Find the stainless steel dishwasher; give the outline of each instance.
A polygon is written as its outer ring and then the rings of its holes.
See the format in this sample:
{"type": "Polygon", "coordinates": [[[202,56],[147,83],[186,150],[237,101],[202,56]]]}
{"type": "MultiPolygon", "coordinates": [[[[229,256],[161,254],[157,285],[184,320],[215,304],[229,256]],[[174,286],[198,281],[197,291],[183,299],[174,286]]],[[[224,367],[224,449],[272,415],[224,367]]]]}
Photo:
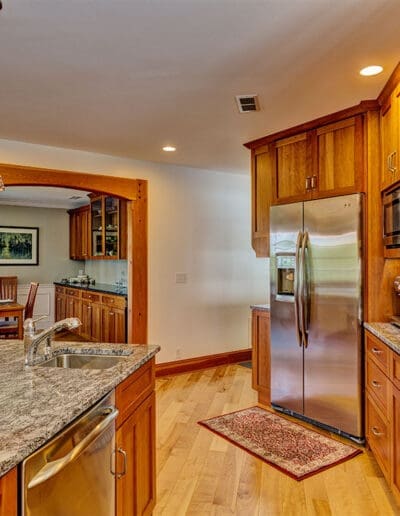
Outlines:
{"type": "Polygon", "coordinates": [[[22,462],[22,516],[115,516],[115,487],[114,464],[115,422],[118,412],[114,405],[114,393],[111,393],[45,445],[22,462]]]}

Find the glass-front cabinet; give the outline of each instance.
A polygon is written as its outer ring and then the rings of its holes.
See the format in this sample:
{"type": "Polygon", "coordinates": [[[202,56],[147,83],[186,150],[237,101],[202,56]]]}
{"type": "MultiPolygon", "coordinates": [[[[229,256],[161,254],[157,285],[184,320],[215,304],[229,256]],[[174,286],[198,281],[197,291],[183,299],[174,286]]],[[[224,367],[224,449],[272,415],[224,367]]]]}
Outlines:
{"type": "Polygon", "coordinates": [[[91,197],[91,215],[90,219],[91,229],[91,258],[112,259],[120,259],[126,257],[126,203],[122,200],[110,196],[102,195],[91,197]]]}

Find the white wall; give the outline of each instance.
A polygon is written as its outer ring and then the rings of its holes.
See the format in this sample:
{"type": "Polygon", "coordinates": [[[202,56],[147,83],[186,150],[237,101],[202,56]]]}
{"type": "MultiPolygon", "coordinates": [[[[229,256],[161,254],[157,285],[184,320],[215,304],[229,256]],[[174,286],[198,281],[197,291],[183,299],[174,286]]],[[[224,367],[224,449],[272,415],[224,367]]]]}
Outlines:
{"type": "Polygon", "coordinates": [[[24,207],[20,206],[0,205],[0,226],[39,227],[39,264],[23,266],[0,266],[0,275],[18,275],[18,284],[28,284],[32,281],[42,283],[49,283],[66,277],[75,276],[84,262],[77,262],[69,259],[69,215],[65,209],[39,208],[24,207]]]}
{"type": "Polygon", "coordinates": [[[159,344],[162,349],[157,358],[161,362],[246,348],[250,345],[248,321],[250,303],[266,303],[268,296],[267,259],[256,259],[250,243],[250,175],[238,175],[144,162],[73,150],[0,140],[0,162],[104,174],[124,177],[149,179],[149,343],[159,344]],[[175,284],[176,272],[187,273],[187,284],[175,284]]]}

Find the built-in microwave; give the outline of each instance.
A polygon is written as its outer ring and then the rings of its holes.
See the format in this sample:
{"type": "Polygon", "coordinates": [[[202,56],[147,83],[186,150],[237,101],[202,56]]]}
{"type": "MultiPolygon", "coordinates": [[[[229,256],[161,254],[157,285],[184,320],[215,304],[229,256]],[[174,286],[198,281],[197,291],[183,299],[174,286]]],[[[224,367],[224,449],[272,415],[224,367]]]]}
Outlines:
{"type": "Polygon", "coordinates": [[[384,195],[383,200],[383,233],[384,245],[388,248],[400,248],[400,188],[397,189],[384,195]]]}

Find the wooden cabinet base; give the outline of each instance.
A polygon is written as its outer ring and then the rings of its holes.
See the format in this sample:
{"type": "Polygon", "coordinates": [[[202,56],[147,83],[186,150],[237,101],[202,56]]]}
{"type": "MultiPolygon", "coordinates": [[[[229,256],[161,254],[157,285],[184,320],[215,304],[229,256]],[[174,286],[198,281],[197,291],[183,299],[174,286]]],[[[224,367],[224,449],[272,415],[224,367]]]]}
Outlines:
{"type": "Polygon", "coordinates": [[[116,480],[116,516],[146,516],[151,514],[156,502],[155,443],[155,397],[154,390],[155,372],[154,358],[118,386],[116,390],[116,405],[120,412],[117,421],[116,444],[116,471],[120,473],[116,480]]]}
{"type": "Polygon", "coordinates": [[[258,393],[258,402],[263,405],[270,406],[270,315],[269,311],[258,309],[252,309],[252,386],[258,393]]]}
{"type": "Polygon", "coordinates": [[[0,478],[0,516],[17,516],[17,502],[18,498],[17,493],[18,486],[17,485],[17,467],[15,467],[5,475],[0,478]]]}

